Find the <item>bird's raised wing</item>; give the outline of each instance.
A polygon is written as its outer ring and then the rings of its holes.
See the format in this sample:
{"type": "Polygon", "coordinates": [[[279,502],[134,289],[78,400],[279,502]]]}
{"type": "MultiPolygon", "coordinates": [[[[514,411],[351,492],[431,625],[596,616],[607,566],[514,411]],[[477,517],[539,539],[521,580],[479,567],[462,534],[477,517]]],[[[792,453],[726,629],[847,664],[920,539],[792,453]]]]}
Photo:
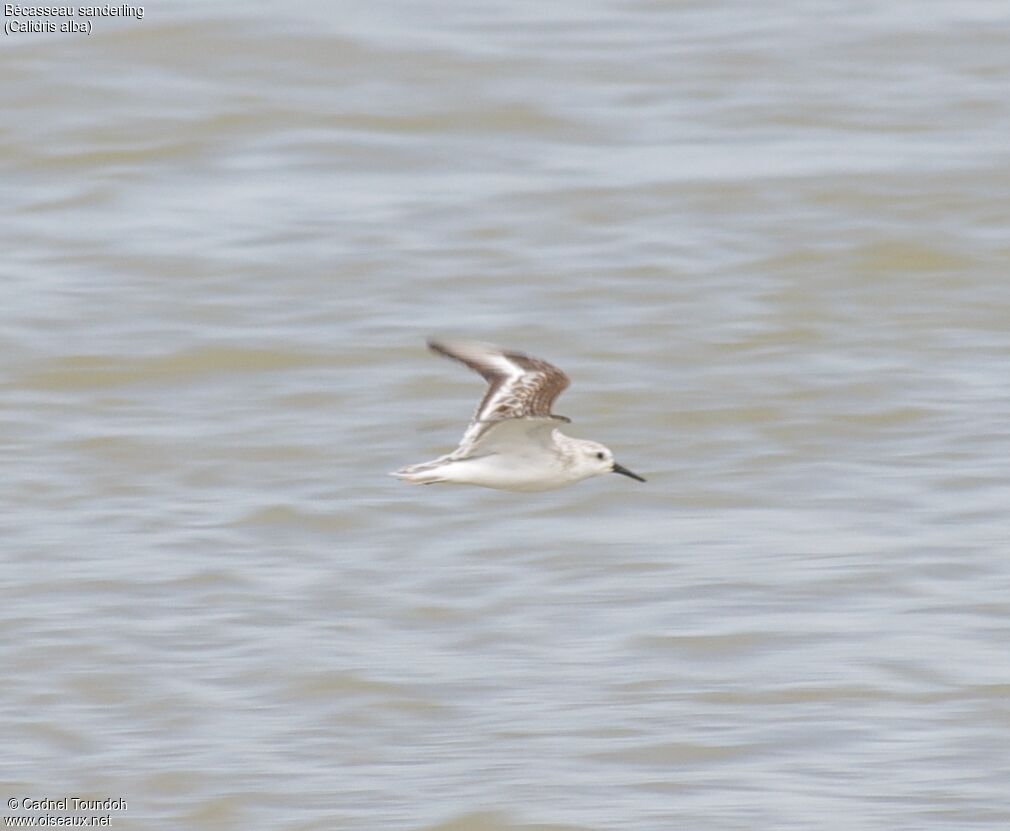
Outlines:
{"type": "Polygon", "coordinates": [[[510,419],[548,419],[567,422],[568,418],[552,415],[551,410],[554,401],[569,384],[569,379],[560,369],[545,361],[518,352],[506,351],[492,345],[474,342],[450,342],[429,340],[428,345],[433,351],[460,362],[480,374],[488,383],[487,391],[478,406],[456,452],[465,455],[491,424],[510,419]]]}
{"type": "Polygon", "coordinates": [[[513,457],[521,457],[527,455],[539,456],[553,446],[553,434],[559,423],[558,417],[525,417],[479,422],[481,429],[468,447],[468,455],[507,454],[513,457]]]}

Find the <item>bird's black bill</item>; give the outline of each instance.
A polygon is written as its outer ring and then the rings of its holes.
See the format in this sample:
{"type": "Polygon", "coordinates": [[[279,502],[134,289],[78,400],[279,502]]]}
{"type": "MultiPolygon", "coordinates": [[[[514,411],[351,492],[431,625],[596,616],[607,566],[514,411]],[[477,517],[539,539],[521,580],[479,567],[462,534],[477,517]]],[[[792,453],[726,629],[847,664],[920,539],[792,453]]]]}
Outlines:
{"type": "Polygon", "coordinates": [[[641,482],[646,482],[646,479],[638,475],[619,464],[615,462],[613,466],[612,472],[624,475],[641,482]]]}

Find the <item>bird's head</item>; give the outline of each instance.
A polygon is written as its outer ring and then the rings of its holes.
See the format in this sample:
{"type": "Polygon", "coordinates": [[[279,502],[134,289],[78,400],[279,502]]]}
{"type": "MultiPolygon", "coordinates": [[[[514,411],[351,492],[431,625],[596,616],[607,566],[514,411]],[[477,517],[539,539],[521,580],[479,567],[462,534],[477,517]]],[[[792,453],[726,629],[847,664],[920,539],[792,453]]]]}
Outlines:
{"type": "Polygon", "coordinates": [[[618,473],[642,482],[647,481],[642,477],[636,474],[616,462],[612,452],[604,445],[591,441],[580,441],[578,446],[576,463],[581,470],[585,472],[586,478],[607,473],[618,473]]]}

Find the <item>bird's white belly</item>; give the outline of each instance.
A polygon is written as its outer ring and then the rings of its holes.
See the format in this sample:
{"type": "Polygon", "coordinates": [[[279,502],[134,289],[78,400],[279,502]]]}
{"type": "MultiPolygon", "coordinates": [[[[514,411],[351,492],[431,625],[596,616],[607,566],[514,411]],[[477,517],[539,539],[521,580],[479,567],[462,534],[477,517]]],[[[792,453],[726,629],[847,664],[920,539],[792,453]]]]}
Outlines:
{"type": "Polygon", "coordinates": [[[492,454],[485,456],[458,461],[448,466],[443,474],[446,481],[506,490],[531,492],[551,490],[565,486],[575,481],[570,471],[550,456],[535,460],[492,454]]]}

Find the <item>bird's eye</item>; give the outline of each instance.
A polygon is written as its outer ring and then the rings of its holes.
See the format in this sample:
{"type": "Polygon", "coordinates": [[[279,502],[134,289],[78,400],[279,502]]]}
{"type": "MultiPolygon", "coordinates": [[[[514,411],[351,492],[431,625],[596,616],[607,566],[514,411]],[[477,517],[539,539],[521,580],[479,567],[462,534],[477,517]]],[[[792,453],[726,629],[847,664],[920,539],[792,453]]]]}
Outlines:
{"type": "Polygon", "coordinates": [[[604,453],[602,452],[597,452],[596,457],[597,459],[602,460],[605,458],[604,453]]]}

